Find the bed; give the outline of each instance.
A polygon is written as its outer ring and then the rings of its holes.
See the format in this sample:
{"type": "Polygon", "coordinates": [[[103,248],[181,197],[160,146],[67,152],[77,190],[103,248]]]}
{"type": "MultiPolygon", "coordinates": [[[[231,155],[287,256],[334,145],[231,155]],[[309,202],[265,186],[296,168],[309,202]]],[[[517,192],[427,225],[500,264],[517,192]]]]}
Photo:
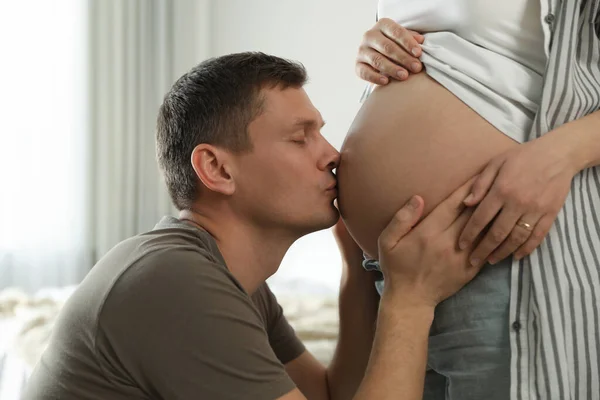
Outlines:
{"type": "MultiPolygon", "coordinates": [[[[0,400],[19,400],[28,376],[44,349],[51,333],[55,318],[64,303],[76,288],[71,286],[63,288],[48,288],[31,295],[17,289],[7,289],[0,291],[0,400]]],[[[288,319],[308,349],[321,361],[326,364],[330,361],[335,345],[338,328],[337,297],[333,291],[318,289],[305,283],[279,281],[271,286],[288,319]]]]}

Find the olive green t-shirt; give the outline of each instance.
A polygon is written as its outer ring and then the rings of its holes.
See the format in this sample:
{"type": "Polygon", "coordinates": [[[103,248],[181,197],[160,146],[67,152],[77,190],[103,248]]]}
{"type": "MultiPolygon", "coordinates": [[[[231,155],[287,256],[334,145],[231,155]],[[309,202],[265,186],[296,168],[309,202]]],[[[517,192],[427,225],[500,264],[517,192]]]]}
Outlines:
{"type": "Polygon", "coordinates": [[[27,385],[24,399],[56,399],[65,400],[106,399],[166,399],[170,400],[205,399],[276,399],[296,387],[285,371],[284,364],[299,356],[305,350],[285,318],[281,308],[265,283],[250,297],[227,268],[214,240],[207,232],[167,216],[151,231],[129,239],[119,244],[97,263],[64,306],[57,320],[48,346],[34,370],[27,385]]]}

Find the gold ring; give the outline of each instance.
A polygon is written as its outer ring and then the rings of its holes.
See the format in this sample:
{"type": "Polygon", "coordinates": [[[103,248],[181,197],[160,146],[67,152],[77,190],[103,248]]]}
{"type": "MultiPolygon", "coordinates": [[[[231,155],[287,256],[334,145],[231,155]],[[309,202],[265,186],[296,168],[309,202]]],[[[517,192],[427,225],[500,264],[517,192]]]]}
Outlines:
{"type": "Polygon", "coordinates": [[[532,231],[533,229],[532,225],[522,220],[519,220],[516,225],[521,227],[529,231],[532,231]]]}

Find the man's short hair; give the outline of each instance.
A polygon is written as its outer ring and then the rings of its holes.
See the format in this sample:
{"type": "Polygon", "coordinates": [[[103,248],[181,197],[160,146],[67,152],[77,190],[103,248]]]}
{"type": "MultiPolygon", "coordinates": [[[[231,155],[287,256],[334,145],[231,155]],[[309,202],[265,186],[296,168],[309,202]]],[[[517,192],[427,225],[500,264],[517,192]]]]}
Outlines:
{"type": "Polygon", "coordinates": [[[281,87],[283,89],[290,87],[301,87],[306,83],[307,77],[305,68],[299,63],[258,52],[244,52],[209,59],[201,63],[177,80],[165,97],[158,114],[156,140],[156,148],[158,163],[164,175],[168,190],[174,204],[179,210],[191,208],[192,203],[197,200],[201,184],[191,164],[191,155],[194,148],[201,143],[206,143],[235,152],[251,151],[252,145],[247,130],[249,124],[261,113],[263,101],[261,90],[265,88],[281,87]]]}

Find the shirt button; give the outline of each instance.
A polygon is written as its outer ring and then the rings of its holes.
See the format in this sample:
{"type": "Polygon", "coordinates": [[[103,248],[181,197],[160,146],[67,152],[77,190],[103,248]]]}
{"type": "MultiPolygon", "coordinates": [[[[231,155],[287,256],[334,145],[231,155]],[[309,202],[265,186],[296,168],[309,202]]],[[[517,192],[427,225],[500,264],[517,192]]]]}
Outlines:
{"type": "Polygon", "coordinates": [[[551,13],[550,13],[545,16],[544,21],[549,24],[552,24],[555,20],[555,15],[551,13]]]}
{"type": "Polygon", "coordinates": [[[522,327],[521,323],[519,321],[515,321],[514,323],[513,321],[512,327],[516,332],[520,331],[522,327]]]}

